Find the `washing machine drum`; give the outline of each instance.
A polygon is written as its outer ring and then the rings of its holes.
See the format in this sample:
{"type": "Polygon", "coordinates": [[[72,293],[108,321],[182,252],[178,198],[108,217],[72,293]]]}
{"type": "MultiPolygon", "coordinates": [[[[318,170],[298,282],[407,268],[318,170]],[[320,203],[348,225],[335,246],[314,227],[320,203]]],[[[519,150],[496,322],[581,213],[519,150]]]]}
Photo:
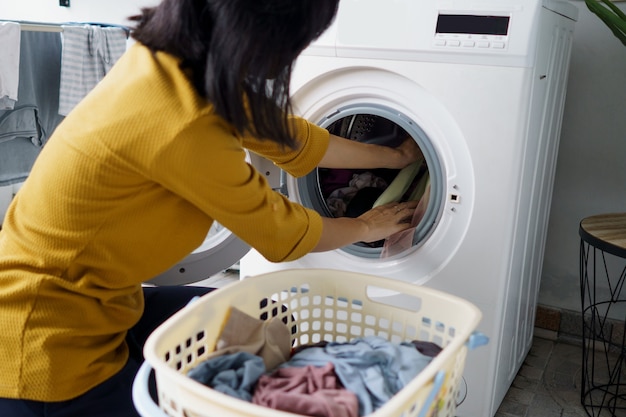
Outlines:
{"type": "MultiPolygon", "coordinates": [[[[333,217],[357,217],[374,207],[385,202],[385,192],[398,176],[399,170],[393,169],[324,169],[320,168],[317,172],[320,190],[328,210],[333,217]]],[[[387,119],[378,116],[365,114],[355,114],[341,119],[331,124],[328,128],[329,132],[335,135],[365,143],[374,143],[385,146],[396,147],[410,136],[406,131],[387,119]]],[[[421,166],[416,167],[412,175],[404,175],[406,180],[404,185],[395,189],[405,189],[403,194],[394,198],[399,201],[419,200],[425,191],[416,190],[428,175],[428,171],[425,162],[421,161],[421,166]]]]}
{"type": "MultiPolygon", "coordinates": [[[[360,242],[343,249],[359,256],[370,258],[394,256],[418,245],[431,232],[432,216],[441,211],[431,199],[431,173],[427,159],[423,159],[402,170],[381,168],[377,169],[339,169],[319,168],[310,174],[296,181],[295,190],[289,190],[288,194],[297,193],[296,200],[328,217],[357,217],[374,207],[390,201],[418,201],[418,207],[410,220],[413,227],[401,235],[396,235],[392,238],[375,242],[360,242]]],[[[392,147],[396,147],[409,138],[414,138],[418,143],[425,144],[420,132],[408,131],[389,118],[381,115],[352,110],[341,114],[322,126],[332,134],[360,142],[392,147]]]]}
{"type": "Polygon", "coordinates": [[[402,140],[409,136],[406,131],[393,122],[385,118],[376,115],[366,114],[354,114],[342,118],[330,124],[327,128],[332,134],[345,138],[361,142],[374,143],[390,146],[396,146],[400,144],[402,140]]]}

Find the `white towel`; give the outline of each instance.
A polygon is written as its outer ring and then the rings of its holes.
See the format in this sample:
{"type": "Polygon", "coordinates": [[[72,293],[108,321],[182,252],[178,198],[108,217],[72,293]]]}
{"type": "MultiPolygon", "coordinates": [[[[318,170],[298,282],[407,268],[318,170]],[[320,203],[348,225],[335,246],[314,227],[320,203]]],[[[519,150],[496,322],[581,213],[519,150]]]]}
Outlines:
{"type": "Polygon", "coordinates": [[[95,25],[63,25],[63,42],[59,107],[59,114],[65,116],[86,96],[109,71],[126,50],[126,31],[118,27],[102,27],[95,25]]]}
{"type": "Polygon", "coordinates": [[[14,108],[15,103],[18,99],[19,73],[21,30],[19,23],[13,22],[0,22],[0,45],[2,45],[2,53],[0,53],[0,110],[10,110],[14,108]]]}

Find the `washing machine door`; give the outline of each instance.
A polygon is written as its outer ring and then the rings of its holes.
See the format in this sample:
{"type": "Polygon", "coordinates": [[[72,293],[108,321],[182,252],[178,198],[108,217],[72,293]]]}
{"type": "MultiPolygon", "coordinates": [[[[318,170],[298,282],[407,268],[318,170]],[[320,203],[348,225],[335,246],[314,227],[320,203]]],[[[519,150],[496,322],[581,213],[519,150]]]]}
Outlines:
{"type": "Polygon", "coordinates": [[[248,245],[219,223],[214,222],[204,241],[199,247],[186,257],[168,270],[150,280],[148,284],[160,286],[183,285],[201,281],[236,264],[250,249],[248,245]]]}
{"type": "MultiPolygon", "coordinates": [[[[472,216],[475,199],[474,172],[466,138],[457,122],[438,96],[423,86],[417,77],[438,79],[437,67],[411,63],[410,71],[406,68],[409,63],[389,64],[385,61],[359,61],[343,67],[335,60],[306,55],[300,58],[298,76],[293,84],[293,102],[296,113],[339,136],[362,142],[396,146],[409,136],[414,139],[422,151],[424,162],[401,198],[420,202],[413,218],[414,227],[382,242],[358,242],[333,251],[310,253],[297,260],[279,264],[267,262],[253,250],[241,263],[240,275],[244,277],[286,268],[327,268],[374,274],[422,285],[438,276],[439,272],[450,264],[464,241],[472,216]]],[[[378,193],[394,182],[399,170],[348,170],[320,168],[298,179],[286,174],[284,187],[289,198],[327,217],[358,217],[359,211],[377,204],[378,193]]]]}

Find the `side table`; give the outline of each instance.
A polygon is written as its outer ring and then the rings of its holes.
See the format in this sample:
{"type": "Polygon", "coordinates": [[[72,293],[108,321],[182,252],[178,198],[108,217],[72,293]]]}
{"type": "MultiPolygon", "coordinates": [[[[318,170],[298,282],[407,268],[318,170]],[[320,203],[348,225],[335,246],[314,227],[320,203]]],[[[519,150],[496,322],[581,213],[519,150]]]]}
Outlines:
{"type": "Polygon", "coordinates": [[[581,239],[580,250],[580,283],[583,320],[583,355],[581,401],[588,415],[593,417],[606,416],[626,416],[626,342],[624,329],[626,324],[626,290],[623,291],[626,278],[626,213],[594,215],[580,221],[579,234],[581,239]]]}

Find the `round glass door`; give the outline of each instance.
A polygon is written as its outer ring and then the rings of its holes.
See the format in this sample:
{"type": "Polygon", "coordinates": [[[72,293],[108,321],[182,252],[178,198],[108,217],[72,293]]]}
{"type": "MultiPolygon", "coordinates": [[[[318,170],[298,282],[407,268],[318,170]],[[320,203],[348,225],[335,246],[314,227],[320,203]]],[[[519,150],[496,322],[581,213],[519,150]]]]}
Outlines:
{"type": "Polygon", "coordinates": [[[394,201],[418,201],[418,206],[412,218],[412,228],[400,235],[378,242],[360,242],[343,248],[347,253],[366,258],[388,258],[416,248],[432,233],[443,210],[445,201],[444,194],[443,167],[430,140],[421,128],[402,114],[385,106],[369,104],[358,104],[340,108],[317,124],[329,130],[331,134],[365,143],[373,143],[385,146],[396,147],[409,137],[416,141],[424,156],[423,160],[409,168],[400,176],[401,169],[336,169],[318,168],[305,177],[294,179],[289,194],[295,192],[299,202],[327,217],[357,217],[374,206],[388,200],[390,195],[395,195],[394,201]],[[395,190],[391,194],[386,190],[391,187],[395,190]]]}

